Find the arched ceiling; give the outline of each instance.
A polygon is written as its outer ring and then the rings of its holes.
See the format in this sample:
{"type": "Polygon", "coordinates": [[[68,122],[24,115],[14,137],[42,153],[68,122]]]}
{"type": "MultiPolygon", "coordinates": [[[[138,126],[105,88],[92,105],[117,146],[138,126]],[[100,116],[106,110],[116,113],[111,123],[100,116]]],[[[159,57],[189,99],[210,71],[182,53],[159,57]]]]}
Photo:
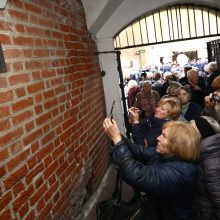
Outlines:
{"type": "Polygon", "coordinates": [[[88,29],[92,34],[98,38],[107,38],[112,37],[128,24],[142,15],[162,7],[165,7],[169,5],[189,3],[200,5],[205,5],[216,8],[220,8],[220,1],[218,0],[157,0],[152,1],[140,0],[136,1],[132,0],[81,0],[85,11],[88,29]]]}

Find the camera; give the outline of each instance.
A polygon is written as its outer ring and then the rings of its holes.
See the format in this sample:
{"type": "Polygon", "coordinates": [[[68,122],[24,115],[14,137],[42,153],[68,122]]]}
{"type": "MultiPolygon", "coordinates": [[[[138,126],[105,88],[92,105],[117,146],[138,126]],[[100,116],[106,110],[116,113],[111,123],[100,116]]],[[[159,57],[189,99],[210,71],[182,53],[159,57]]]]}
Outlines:
{"type": "Polygon", "coordinates": [[[215,103],[220,103],[220,97],[218,95],[214,94],[213,94],[211,98],[211,101],[215,103]]]}

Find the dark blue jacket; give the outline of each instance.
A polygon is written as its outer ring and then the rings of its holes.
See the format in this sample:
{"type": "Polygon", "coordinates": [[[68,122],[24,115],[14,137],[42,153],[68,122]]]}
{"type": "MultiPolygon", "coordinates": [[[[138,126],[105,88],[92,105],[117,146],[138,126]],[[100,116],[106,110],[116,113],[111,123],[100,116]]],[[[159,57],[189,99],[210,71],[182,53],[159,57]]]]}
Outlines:
{"type": "Polygon", "coordinates": [[[196,165],[192,163],[182,161],[175,157],[165,157],[161,156],[156,152],[155,148],[136,145],[125,139],[119,142],[115,147],[113,151],[113,159],[116,166],[118,168],[123,180],[124,180],[133,187],[149,195],[158,199],[161,207],[161,215],[160,220],[191,220],[192,214],[193,195],[196,188],[198,169],[196,165]]]}
{"type": "Polygon", "coordinates": [[[137,124],[134,124],[132,128],[132,137],[135,143],[139,145],[144,145],[144,139],[146,139],[148,143],[148,146],[153,147],[155,147],[157,144],[157,137],[161,134],[163,125],[167,120],[155,118],[156,117],[152,117],[148,119],[145,122],[137,124]]]}
{"type": "Polygon", "coordinates": [[[201,106],[196,103],[192,102],[190,102],[187,112],[186,111],[185,115],[183,115],[185,119],[189,121],[192,120],[196,119],[196,118],[200,117],[200,114],[201,106]]]}

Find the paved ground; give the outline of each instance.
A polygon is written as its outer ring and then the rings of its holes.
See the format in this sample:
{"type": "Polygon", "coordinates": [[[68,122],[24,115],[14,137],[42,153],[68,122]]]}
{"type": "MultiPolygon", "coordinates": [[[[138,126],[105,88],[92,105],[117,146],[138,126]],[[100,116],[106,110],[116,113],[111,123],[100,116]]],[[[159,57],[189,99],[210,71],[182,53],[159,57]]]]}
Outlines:
{"type": "MultiPolygon", "coordinates": [[[[116,173],[115,169],[113,164],[111,164],[108,169],[102,181],[98,190],[91,198],[87,204],[85,209],[86,209],[84,213],[84,218],[81,220],[96,220],[96,211],[95,207],[97,202],[100,201],[110,198],[112,194],[114,188],[116,173]]],[[[131,198],[133,190],[132,190],[130,186],[123,182],[123,191],[122,196],[124,200],[128,200],[131,198]]]]}

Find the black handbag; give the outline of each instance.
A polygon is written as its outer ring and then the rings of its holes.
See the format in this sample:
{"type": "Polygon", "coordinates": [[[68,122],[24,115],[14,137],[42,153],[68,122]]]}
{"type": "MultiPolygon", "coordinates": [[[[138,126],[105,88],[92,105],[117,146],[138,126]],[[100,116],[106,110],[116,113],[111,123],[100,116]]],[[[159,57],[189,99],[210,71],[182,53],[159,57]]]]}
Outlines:
{"type": "Polygon", "coordinates": [[[119,172],[117,172],[115,186],[115,188],[110,199],[98,202],[96,205],[96,210],[97,220],[126,220],[135,219],[135,216],[138,215],[141,209],[142,203],[142,198],[140,194],[141,193],[135,192],[135,194],[130,201],[123,201],[122,198],[122,180],[120,176],[119,172]]]}

